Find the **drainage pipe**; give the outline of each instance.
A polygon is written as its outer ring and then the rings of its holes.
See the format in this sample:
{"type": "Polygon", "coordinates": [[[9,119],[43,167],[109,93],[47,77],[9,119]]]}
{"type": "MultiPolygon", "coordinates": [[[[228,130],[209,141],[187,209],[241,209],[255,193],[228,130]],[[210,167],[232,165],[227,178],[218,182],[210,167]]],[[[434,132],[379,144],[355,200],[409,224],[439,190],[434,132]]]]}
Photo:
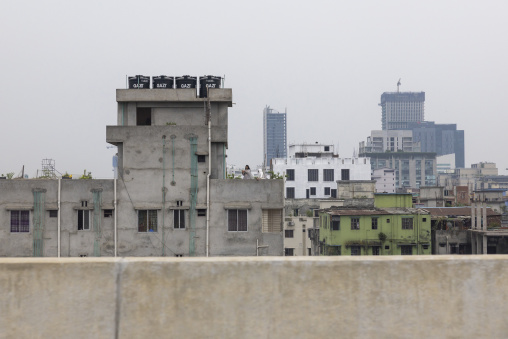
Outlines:
{"type": "Polygon", "coordinates": [[[114,257],[117,257],[117,180],[115,177],[114,182],[114,257]]]}
{"type": "Polygon", "coordinates": [[[207,107],[208,119],[208,162],[207,185],[207,192],[206,203],[207,207],[206,226],[206,257],[210,256],[209,255],[209,239],[210,217],[210,187],[211,165],[211,115],[210,102],[208,97],[207,107]]]}
{"type": "Polygon", "coordinates": [[[59,177],[58,182],[58,203],[57,201],[58,207],[58,211],[57,230],[57,257],[60,258],[61,254],[61,210],[60,206],[61,202],[61,180],[59,177]]]}

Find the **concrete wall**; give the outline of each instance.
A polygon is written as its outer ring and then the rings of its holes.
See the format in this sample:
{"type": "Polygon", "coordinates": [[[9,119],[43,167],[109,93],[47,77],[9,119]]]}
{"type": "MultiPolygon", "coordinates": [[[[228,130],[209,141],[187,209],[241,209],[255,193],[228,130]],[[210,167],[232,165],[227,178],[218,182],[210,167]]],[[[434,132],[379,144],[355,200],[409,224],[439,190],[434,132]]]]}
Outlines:
{"type": "Polygon", "coordinates": [[[57,259],[0,259],[0,323],[0,338],[153,338],[157,337],[216,338],[321,338],[325,337],[386,338],[504,338],[508,332],[508,323],[505,316],[508,312],[508,255],[489,256],[473,256],[334,258],[301,257],[297,258],[249,258],[95,259],[89,258],[57,259]]]}

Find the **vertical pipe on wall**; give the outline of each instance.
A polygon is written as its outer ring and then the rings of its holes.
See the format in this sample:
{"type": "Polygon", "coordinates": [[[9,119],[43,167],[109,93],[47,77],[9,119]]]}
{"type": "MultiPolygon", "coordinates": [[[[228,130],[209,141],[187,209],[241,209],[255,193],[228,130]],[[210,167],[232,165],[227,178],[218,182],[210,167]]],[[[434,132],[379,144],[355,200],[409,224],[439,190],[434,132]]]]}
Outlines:
{"type": "Polygon", "coordinates": [[[57,257],[60,258],[61,254],[61,180],[59,177],[58,182],[58,190],[57,195],[58,193],[57,200],[57,211],[58,215],[57,224],[57,257]]]}
{"type": "Polygon", "coordinates": [[[162,151],[163,155],[162,168],[163,172],[162,185],[162,233],[162,256],[165,256],[165,235],[164,231],[165,221],[165,199],[166,195],[165,180],[165,145],[166,135],[163,135],[163,140],[162,151]]]}
{"type": "Polygon", "coordinates": [[[208,120],[208,162],[207,185],[207,189],[206,204],[207,208],[206,221],[206,245],[205,243],[206,251],[206,257],[210,256],[209,255],[209,238],[210,216],[210,186],[211,164],[211,117],[210,102],[208,98],[207,112],[208,120]]]}
{"type": "Polygon", "coordinates": [[[114,184],[114,257],[117,257],[117,179],[115,178],[113,182],[114,184]]]}

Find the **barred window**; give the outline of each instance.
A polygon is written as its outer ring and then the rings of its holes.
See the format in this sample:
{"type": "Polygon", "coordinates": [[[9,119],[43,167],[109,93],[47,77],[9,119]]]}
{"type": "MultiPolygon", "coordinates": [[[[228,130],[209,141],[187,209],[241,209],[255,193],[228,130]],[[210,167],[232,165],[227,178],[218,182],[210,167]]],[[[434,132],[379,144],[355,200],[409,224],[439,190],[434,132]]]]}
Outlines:
{"type": "Polygon", "coordinates": [[[413,228],[413,218],[402,218],[402,229],[407,230],[412,230],[413,228]]]}
{"type": "Polygon", "coordinates": [[[285,230],[285,238],[294,238],[294,230],[285,230]]]}
{"type": "Polygon", "coordinates": [[[323,172],[323,181],[334,181],[334,170],[332,169],[324,169],[323,172]]]}
{"type": "Polygon", "coordinates": [[[401,255],[412,255],[412,246],[410,245],[401,245],[401,255]]]}
{"type": "Polygon", "coordinates": [[[11,211],[11,232],[21,233],[22,232],[29,232],[29,211],[26,211],[15,210],[11,211]]]}
{"type": "Polygon", "coordinates": [[[360,256],[361,254],[361,247],[359,246],[351,246],[351,255],[354,256],[360,256]]]}
{"type": "Polygon", "coordinates": [[[351,230],[359,230],[360,228],[359,218],[351,218],[351,230]]]}
{"type": "Polygon", "coordinates": [[[245,209],[231,209],[229,210],[228,211],[228,231],[231,232],[245,232],[248,230],[247,221],[247,210],[245,209]]]}
{"type": "Polygon", "coordinates": [[[282,231],[282,209],[265,209],[261,212],[263,213],[262,226],[262,233],[276,233],[282,231]]]}
{"type": "Polygon", "coordinates": [[[308,181],[319,181],[319,173],[318,169],[308,169],[308,181]]]}
{"type": "Polygon", "coordinates": [[[138,232],[157,232],[157,226],[158,222],[157,217],[157,210],[139,210],[138,213],[138,232]]]}
{"type": "Polygon", "coordinates": [[[332,222],[331,220],[332,226],[332,230],[337,231],[335,230],[340,230],[340,217],[332,217],[332,222]]]}
{"type": "Polygon", "coordinates": [[[333,198],[337,198],[337,189],[331,189],[331,197],[333,198]]]}
{"type": "Polygon", "coordinates": [[[90,228],[90,223],[89,210],[78,210],[78,230],[89,230],[90,228]]]}
{"type": "Polygon", "coordinates": [[[289,199],[294,199],[295,197],[295,188],[293,187],[286,187],[286,198],[289,199]]]}
{"type": "Polygon", "coordinates": [[[316,187],[310,187],[310,193],[311,197],[312,195],[316,195],[316,187]]]}
{"type": "Polygon", "coordinates": [[[341,172],[341,180],[350,180],[350,173],[349,169],[342,169],[341,172]]]}
{"type": "Polygon", "coordinates": [[[285,180],[290,181],[294,181],[295,179],[295,170],[293,169],[287,169],[286,171],[287,179],[285,180]]]}
{"type": "Polygon", "coordinates": [[[324,190],[324,195],[326,196],[330,195],[330,187],[325,187],[324,190]]]}
{"type": "Polygon", "coordinates": [[[378,218],[372,218],[372,228],[373,230],[377,230],[378,228],[378,218]]]}

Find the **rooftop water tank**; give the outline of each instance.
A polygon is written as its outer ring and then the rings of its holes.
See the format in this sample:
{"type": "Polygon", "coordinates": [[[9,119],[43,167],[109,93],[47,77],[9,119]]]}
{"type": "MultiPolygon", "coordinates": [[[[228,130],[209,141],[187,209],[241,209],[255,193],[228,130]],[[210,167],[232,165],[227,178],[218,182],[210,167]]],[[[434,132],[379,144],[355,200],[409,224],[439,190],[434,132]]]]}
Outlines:
{"type": "Polygon", "coordinates": [[[169,89],[173,88],[174,81],[174,77],[173,77],[162,75],[158,76],[153,76],[152,79],[152,89],[169,89]]]}
{"type": "Polygon", "coordinates": [[[129,90],[130,89],[149,89],[150,87],[150,77],[145,76],[141,75],[135,75],[137,76],[132,76],[128,77],[129,90]]]}
{"type": "Polygon", "coordinates": [[[221,82],[221,77],[219,76],[205,75],[207,76],[200,77],[199,81],[200,83],[199,98],[203,98],[207,97],[208,89],[209,88],[220,88],[221,82]]]}
{"type": "Polygon", "coordinates": [[[196,88],[197,80],[197,78],[193,76],[185,75],[176,78],[176,87],[177,89],[186,88],[196,88]]]}

